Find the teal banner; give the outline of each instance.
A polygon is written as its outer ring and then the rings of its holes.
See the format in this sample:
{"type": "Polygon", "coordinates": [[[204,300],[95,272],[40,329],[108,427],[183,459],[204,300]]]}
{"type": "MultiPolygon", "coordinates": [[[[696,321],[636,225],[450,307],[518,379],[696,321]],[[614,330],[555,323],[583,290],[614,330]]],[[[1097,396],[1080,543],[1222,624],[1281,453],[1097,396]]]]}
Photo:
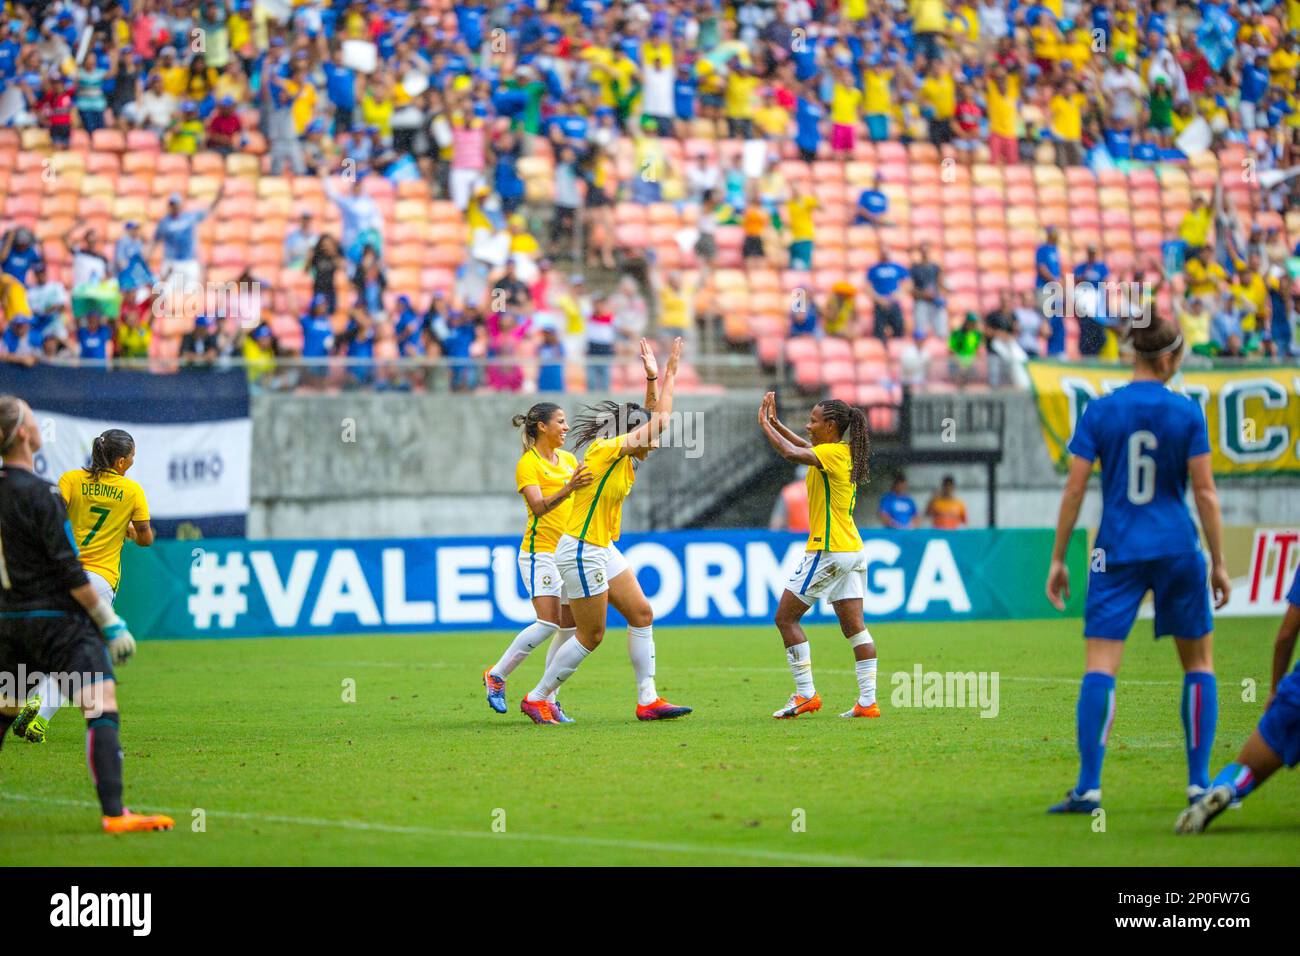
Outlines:
{"type": "MultiPolygon", "coordinates": [[[[518,572],[515,536],[394,540],[249,541],[241,539],[159,542],[147,549],[125,546],[122,586],[115,605],[138,636],[164,638],[243,637],[514,628],[535,618],[518,572]]],[[[914,620],[931,621],[1018,619],[1056,616],[1043,594],[1053,531],[1046,529],[995,529],[946,532],[871,530],[863,532],[866,585],[864,608],[868,621],[914,620]]],[[[619,542],[653,607],[657,624],[769,624],[781,592],[803,556],[804,536],[760,531],[694,531],[628,534],[619,542]]],[[[1079,529],[1071,540],[1069,556],[1074,596],[1066,612],[1079,616],[1086,582],[1086,534],[1079,529]]],[[[833,611],[825,604],[814,607],[806,620],[834,620],[833,611]]]]}

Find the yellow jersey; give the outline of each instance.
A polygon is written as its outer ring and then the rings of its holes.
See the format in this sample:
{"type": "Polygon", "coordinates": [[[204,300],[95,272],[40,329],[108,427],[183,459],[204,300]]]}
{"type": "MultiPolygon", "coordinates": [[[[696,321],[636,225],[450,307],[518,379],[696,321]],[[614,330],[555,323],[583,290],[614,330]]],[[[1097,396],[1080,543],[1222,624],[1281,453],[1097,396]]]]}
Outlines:
{"type": "Polygon", "coordinates": [[[151,520],[143,488],[133,480],[110,470],[102,473],[93,481],[88,470],[80,468],[63,473],[58,482],[59,490],[66,502],[74,539],[83,569],[100,574],[116,592],[120,578],[120,558],[127,526],[130,522],[151,520]]]}
{"type": "MultiPolygon", "coordinates": [[[[556,493],[569,481],[577,467],[577,460],[573,453],[557,448],[557,462],[553,464],[542,457],[534,447],[521,456],[516,467],[516,485],[519,492],[529,485],[537,485],[544,499],[556,493]]],[[[535,515],[525,501],[528,519],[520,550],[529,553],[543,553],[554,552],[560,536],[564,532],[571,513],[573,496],[571,495],[558,502],[553,509],[542,515],[535,515]]]]}
{"type": "Polygon", "coordinates": [[[811,447],[820,464],[809,469],[806,479],[809,505],[810,531],[806,551],[856,552],[862,550],[862,540],[853,519],[858,487],[851,480],[852,455],[848,445],[842,442],[828,442],[811,447]]]}
{"type": "Polygon", "coordinates": [[[572,494],[573,504],[565,533],[598,547],[607,547],[620,537],[622,506],[635,480],[633,460],[629,455],[618,455],[626,442],[626,434],[610,438],[597,439],[589,445],[583,459],[584,466],[592,473],[593,481],[572,494]]]}

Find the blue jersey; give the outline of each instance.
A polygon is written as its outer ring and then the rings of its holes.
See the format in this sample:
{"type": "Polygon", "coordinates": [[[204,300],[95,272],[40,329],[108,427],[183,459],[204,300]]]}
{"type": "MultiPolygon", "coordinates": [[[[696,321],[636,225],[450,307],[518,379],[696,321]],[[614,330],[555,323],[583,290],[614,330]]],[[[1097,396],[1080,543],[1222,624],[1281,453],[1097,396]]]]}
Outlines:
{"type": "Polygon", "coordinates": [[[878,509],[899,525],[905,526],[910,525],[917,513],[917,507],[915,501],[909,496],[896,494],[891,491],[883,495],[878,509]]]}
{"type": "Polygon", "coordinates": [[[1068,447],[1071,454],[1092,462],[1100,460],[1103,508],[1096,544],[1108,563],[1134,562],[1199,551],[1197,531],[1184,500],[1190,459],[1210,452],[1205,418],[1198,403],[1154,381],[1133,382],[1106,396],[1087,403],[1068,447]]]}
{"type": "Polygon", "coordinates": [[[1296,573],[1286,599],[1288,603],[1300,608],[1300,566],[1297,566],[1296,573]]]}

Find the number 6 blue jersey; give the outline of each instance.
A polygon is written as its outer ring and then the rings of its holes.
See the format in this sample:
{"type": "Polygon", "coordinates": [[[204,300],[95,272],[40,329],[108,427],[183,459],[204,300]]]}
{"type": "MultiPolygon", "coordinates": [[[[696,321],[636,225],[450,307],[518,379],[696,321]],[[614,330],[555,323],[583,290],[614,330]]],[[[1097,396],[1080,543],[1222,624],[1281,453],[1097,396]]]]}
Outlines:
{"type": "Polygon", "coordinates": [[[1141,561],[1200,550],[1196,527],[1185,503],[1189,459],[1210,452],[1205,418],[1198,404],[1154,381],[1137,381],[1086,404],[1069,445],[1069,451],[1080,458],[1101,463],[1103,511],[1096,543],[1108,563],[1141,561]]]}

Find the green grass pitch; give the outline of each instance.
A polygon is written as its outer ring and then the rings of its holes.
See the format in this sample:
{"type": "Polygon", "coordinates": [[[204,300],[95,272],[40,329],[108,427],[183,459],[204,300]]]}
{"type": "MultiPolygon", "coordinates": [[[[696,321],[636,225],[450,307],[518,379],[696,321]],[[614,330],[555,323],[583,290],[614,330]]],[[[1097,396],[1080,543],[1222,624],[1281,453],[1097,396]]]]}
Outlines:
{"type": "MultiPolygon", "coordinates": [[[[0,753],[0,865],[212,864],[334,865],[493,864],[757,865],[1022,864],[1056,865],[1293,864],[1300,856],[1300,780],[1284,771],[1201,838],[1174,837],[1171,824],[1184,802],[1185,766],[1178,706],[1181,677],[1171,645],[1132,638],[1118,688],[1118,710],[1105,770],[1105,832],[1090,817],[1049,818],[1044,812],[1075,780],[1074,709],[1082,657],[1078,621],[876,625],[883,719],[839,720],[856,693],[850,653],[833,627],[810,627],[815,673],[825,710],[790,722],[768,717],[792,687],[774,628],[663,628],[656,634],[660,690],[697,711],[679,722],[639,723],[633,717],[632,679],[621,632],[613,631],[561,694],[575,725],[537,728],[517,711],[517,701],[540,673],[541,654],[526,662],[507,687],[512,712],[497,716],[485,705],[479,676],[508,639],[499,633],[143,643],[120,683],[128,806],[173,813],[175,832],[103,836],[83,759],[83,721],[69,709],[54,719],[49,742],[39,748],[11,738],[0,753]],[[928,671],[998,671],[1000,713],[982,719],[977,709],[895,708],[892,675],[919,665],[928,671]],[[356,702],[343,702],[347,679],[355,681],[356,702]],[[194,832],[194,808],[204,811],[204,832],[194,832]]],[[[1213,768],[1232,757],[1263,711],[1275,621],[1227,619],[1215,637],[1221,711],[1213,768]],[[1242,701],[1246,678],[1259,682],[1255,701],[1242,701]]]]}

